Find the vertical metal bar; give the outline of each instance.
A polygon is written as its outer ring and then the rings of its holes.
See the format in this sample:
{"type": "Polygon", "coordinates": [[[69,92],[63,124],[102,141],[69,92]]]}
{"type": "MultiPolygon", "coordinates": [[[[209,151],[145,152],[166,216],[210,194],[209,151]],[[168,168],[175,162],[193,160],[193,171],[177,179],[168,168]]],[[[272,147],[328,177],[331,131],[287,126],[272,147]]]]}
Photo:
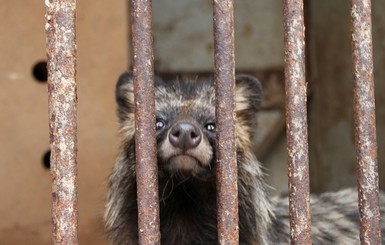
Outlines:
{"type": "Polygon", "coordinates": [[[357,168],[358,188],[360,219],[361,224],[360,233],[361,244],[381,244],[379,201],[379,190],[377,156],[377,147],[375,117],[375,103],[374,88],[373,67],[371,9],[371,0],[352,0],[351,16],[352,30],[353,68],[354,72],[354,109],[355,139],[357,159],[356,168],[357,168]]]}
{"type": "Polygon", "coordinates": [[[51,151],[52,200],[53,199],[52,217],[53,229],[53,244],[78,244],[77,179],[77,106],[76,82],[75,78],[76,72],[75,16],[76,0],[45,0],[46,10],[46,31],[48,66],[48,88],[49,96],[48,100],[49,108],[49,120],[51,151]]]}
{"type": "Polygon", "coordinates": [[[214,74],[216,97],[216,114],[217,136],[217,148],[216,152],[217,160],[217,195],[218,217],[218,236],[219,244],[238,244],[239,240],[238,207],[238,190],[237,181],[238,177],[236,156],[235,133],[234,125],[235,121],[233,92],[235,84],[234,45],[234,31],[233,0],[227,0],[219,1],[215,0],[213,2],[214,13],[213,17],[214,29],[214,44],[215,48],[214,55],[214,63],[215,69],[214,74]]]}
{"type": "Polygon", "coordinates": [[[152,25],[152,4],[151,0],[131,0],[132,31],[133,57],[134,90],[135,106],[135,126],[136,130],[135,135],[136,164],[137,186],[138,222],[139,244],[143,245],[152,244],[160,244],[159,211],[158,182],[157,158],[155,132],[155,116],[154,83],[153,52],[152,47],[153,41],[151,23],[152,25]]]}
{"type": "Polygon", "coordinates": [[[284,23],[285,55],[286,104],[287,138],[289,177],[289,202],[290,230],[291,244],[311,244],[311,226],[309,188],[309,173],[307,119],[307,109],[306,105],[307,97],[307,85],[305,77],[305,53],[303,5],[303,0],[284,0],[284,23]]]}

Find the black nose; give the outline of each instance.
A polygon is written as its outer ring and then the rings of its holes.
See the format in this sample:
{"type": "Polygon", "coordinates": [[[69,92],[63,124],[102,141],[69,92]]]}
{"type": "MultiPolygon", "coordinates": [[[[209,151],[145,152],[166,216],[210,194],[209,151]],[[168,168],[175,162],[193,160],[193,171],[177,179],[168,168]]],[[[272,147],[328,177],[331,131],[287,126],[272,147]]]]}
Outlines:
{"type": "Polygon", "coordinates": [[[198,146],[201,141],[201,133],[199,129],[200,128],[198,128],[192,124],[188,123],[179,123],[175,125],[174,125],[171,130],[169,135],[169,139],[172,145],[185,151],[195,147],[198,146]]]}

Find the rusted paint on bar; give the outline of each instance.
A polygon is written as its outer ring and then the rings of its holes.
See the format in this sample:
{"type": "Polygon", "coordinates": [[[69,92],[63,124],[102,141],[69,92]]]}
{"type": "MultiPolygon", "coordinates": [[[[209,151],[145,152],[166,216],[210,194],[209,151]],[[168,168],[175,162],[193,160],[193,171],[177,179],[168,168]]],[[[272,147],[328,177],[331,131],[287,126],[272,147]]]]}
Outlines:
{"type": "Polygon", "coordinates": [[[217,195],[218,217],[218,239],[220,244],[235,245],[239,243],[238,205],[237,166],[236,157],[235,132],[234,125],[235,121],[233,92],[235,84],[234,47],[234,29],[233,6],[233,1],[229,0],[219,1],[213,0],[214,12],[214,45],[215,43],[214,64],[215,68],[214,77],[216,88],[216,114],[217,136],[217,148],[216,152],[217,158],[217,195]]]}
{"type": "Polygon", "coordinates": [[[307,121],[307,109],[306,105],[307,97],[307,85],[305,77],[305,47],[303,7],[303,0],[284,0],[284,23],[285,55],[286,104],[287,138],[289,178],[289,192],[290,232],[291,244],[311,244],[311,226],[309,188],[308,144],[307,121]]]}
{"type": "Polygon", "coordinates": [[[155,127],[154,77],[153,58],[153,53],[152,46],[153,42],[151,25],[152,21],[152,4],[150,0],[131,0],[131,7],[132,31],[133,58],[134,89],[135,103],[135,125],[136,129],[135,136],[136,163],[138,206],[138,224],[139,244],[146,245],[160,244],[159,211],[158,182],[157,154],[156,150],[155,127]]]}
{"type": "Polygon", "coordinates": [[[353,59],[354,81],[354,109],[355,137],[357,160],[356,169],[357,167],[358,188],[360,219],[361,224],[360,233],[361,244],[381,244],[379,201],[379,192],[377,156],[377,147],[375,117],[375,104],[372,47],[371,0],[352,0],[351,18],[352,24],[352,39],[353,59]]]}
{"type": "Polygon", "coordinates": [[[78,236],[77,183],[77,120],[76,122],[77,106],[76,82],[75,78],[76,72],[75,16],[76,0],[46,0],[46,24],[45,28],[46,32],[48,64],[49,120],[51,151],[52,200],[53,200],[52,216],[53,230],[53,244],[78,244],[78,236]]]}

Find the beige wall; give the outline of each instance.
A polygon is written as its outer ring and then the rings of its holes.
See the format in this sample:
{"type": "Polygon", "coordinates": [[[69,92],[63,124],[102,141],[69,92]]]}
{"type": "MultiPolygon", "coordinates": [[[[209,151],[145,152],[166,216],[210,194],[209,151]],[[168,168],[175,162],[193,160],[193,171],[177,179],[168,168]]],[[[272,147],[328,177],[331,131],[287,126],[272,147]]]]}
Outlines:
{"type": "MultiPolygon", "coordinates": [[[[44,1],[4,0],[0,6],[1,19],[0,24],[0,52],[1,56],[0,67],[0,146],[0,244],[51,244],[51,179],[49,171],[43,168],[42,157],[49,148],[47,104],[47,88],[45,83],[37,83],[30,71],[37,62],[46,60],[44,24],[44,1]]],[[[104,244],[105,240],[101,222],[107,178],[114,160],[118,144],[117,135],[117,122],[115,114],[114,89],[116,78],[127,66],[126,8],[125,1],[92,1],[78,0],[77,5],[77,25],[78,71],[77,76],[79,104],[78,109],[78,118],[79,214],[80,244],[104,244]]]]}

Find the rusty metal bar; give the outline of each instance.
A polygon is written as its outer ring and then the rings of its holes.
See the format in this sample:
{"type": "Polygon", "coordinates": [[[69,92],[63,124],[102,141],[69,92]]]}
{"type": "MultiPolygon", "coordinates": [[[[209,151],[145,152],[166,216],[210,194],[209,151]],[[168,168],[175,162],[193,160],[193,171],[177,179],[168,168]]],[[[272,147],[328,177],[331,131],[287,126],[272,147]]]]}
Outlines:
{"type": "Polygon", "coordinates": [[[52,198],[53,244],[78,244],[77,176],[77,114],[76,71],[75,17],[76,0],[52,0],[50,1],[45,1],[46,9],[46,28],[47,51],[48,63],[47,67],[48,73],[48,92],[49,120],[51,153],[52,198]]]}
{"type": "Polygon", "coordinates": [[[309,188],[309,170],[307,120],[307,108],[306,104],[307,98],[307,85],[305,77],[305,47],[303,5],[303,0],[284,0],[284,28],[285,50],[285,71],[286,103],[287,141],[289,177],[289,202],[290,232],[291,244],[311,244],[311,224],[309,188]]]}
{"type": "Polygon", "coordinates": [[[371,0],[352,0],[351,16],[352,32],[352,44],[354,79],[354,109],[355,139],[357,159],[356,167],[357,171],[360,220],[361,224],[360,231],[360,236],[361,244],[381,244],[381,234],[379,204],[379,188],[378,175],[377,152],[377,147],[375,117],[375,100],[374,89],[373,66],[372,35],[371,31],[372,27],[371,18],[371,0]]]}
{"type": "Polygon", "coordinates": [[[214,44],[215,48],[214,53],[214,63],[215,69],[214,74],[216,97],[216,114],[217,136],[217,148],[216,152],[217,160],[217,195],[218,217],[217,221],[218,225],[218,236],[219,244],[234,245],[239,243],[238,205],[237,166],[236,155],[235,132],[234,125],[235,121],[233,92],[235,84],[234,37],[233,0],[213,1],[214,44]]]}
{"type": "Polygon", "coordinates": [[[160,244],[159,209],[157,155],[155,133],[155,116],[154,83],[153,52],[152,46],[153,42],[151,23],[152,25],[152,4],[151,0],[131,0],[131,7],[133,59],[134,88],[135,108],[135,139],[136,161],[137,189],[138,219],[138,224],[139,244],[144,245],[149,245],[160,244]]]}

